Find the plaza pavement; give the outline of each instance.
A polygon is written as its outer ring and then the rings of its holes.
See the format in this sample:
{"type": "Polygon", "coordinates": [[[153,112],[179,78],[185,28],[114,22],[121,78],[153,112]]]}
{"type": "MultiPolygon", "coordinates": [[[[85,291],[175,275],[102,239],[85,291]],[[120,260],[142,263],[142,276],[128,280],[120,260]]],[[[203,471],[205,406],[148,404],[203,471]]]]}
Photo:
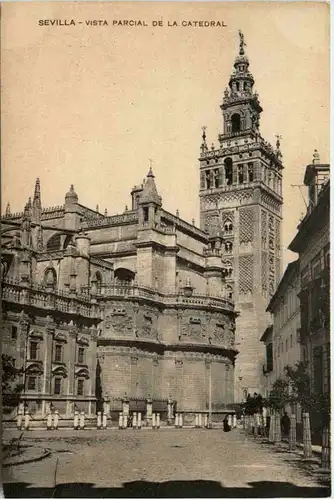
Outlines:
{"type": "MultiPolygon", "coordinates": [[[[287,452],[285,447],[281,450],[245,434],[239,428],[225,434],[221,429],[206,430],[190,429],[138,430],[129,429],[125,430],[49,431],[31,431],[24,434],[23,444],[43,451],[50,450],[52,454],[42,460],[6,467],[3,471],[5,497],[147,497],[314,497],[330,495],[329,476],[317,472],[318,467],[302,460],[300,454],[287,452]]],[[[16,435],[14,430],[4,432],[4,442],[8,441],[16,435]]]]}

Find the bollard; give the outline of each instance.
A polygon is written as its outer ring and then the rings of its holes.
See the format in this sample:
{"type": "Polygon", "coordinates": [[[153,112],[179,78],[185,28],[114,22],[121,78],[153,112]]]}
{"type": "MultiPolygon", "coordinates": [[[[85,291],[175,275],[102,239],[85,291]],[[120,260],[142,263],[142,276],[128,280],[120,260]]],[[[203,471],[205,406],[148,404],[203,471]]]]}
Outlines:
{"type": "Polygon", "coordinates": [[[128,415],[123,415],[123,428],[126,429],[127,429],[128,425],[128,415]]]}
{"type": "Polygon", "coordinates": [[[312,456],[312,447],[311,436],[310,423],[309,414],[310,413],[306,412],[302,414],[303,428],[303,442],[304,454],[304,458],[311,458],[312,456]]]}
{"type": "Polygon", "coordinates": [[[271,412],[270,417],[269,438],[269,441],[270,443],[274,443],[274,438],[275,420],[275,414],[272,410],[271,412]]]}
{"type": "Polygon", "coordinates": [[[103,412],[102,419],[102,425],[103,429],[106,429],[107,427],[107,413],[105,412],[103,412]]]}
{"type": "Polygon", "coordinates": [[[101,419],[101,412],[97,412],[97,429],[101,429],[102,422],[101,419]]]}
{"type": "Polygon", "coordinates": [[[152,415],[152,427],[153,429],[156,428],[156,415],[154,412],[152,415]]]}
{"type": "Polygon", "coordinates": [[[198,417],[199,417],[198,422],[199,427],[202,428],[202,414],[199,414],[198,417]]]}
{"type": "Polygon", "coordinates": [[[160,429],[160,415],[158,412],[156,415],[156,425],[157,429],[160,429]]]}
{"type": "Polygon", "coordinates": [[[76,411],[74,413],[74,430],[77,430],[79,427],[79,413],[80,412],[76,411]]]}
{"type": "Polygon", "coordinates": [[[137,425],[138,429],[141,429],[142,422],[141,417],[141,413],[139,412],[137,416],[138,417],[137,421],[137,425]]]}
{"type": "Polygon", "coordinates": [[[123,427],[123,414],[121,413],[119,413],[119,429],[122,429],[123,427]]]}
{"type": "Polygon", "coordinates": [[[290,418],[290,422],[289,441],[289,450],[292,451],[296,450],[296,415],[294,414],[292,414],[290,418]]]}
{"type": "Polygon", "coordinates": [[[281,443],[281,430],[280,415],[278,411],[275,412],[274,429],[274,443],[280,445],[281,443]]]}
{"type": "Polygon", "coordinates": [[[137,427],[137,414],[135,411],[133,414],[133,428],[136,429],[137,427]]]}
{"type": "Polygon", "coordinates": [[[25,430],[29,430],[30,420],[30,414],[27,412],[25,415],[24,426],[25,430]]]}
{"type": "Polygon", "coordinates": [[[85,414],[83,410],[80,414],[80,429],[83,430],[85,426],[85,414]]]}
{"type": "Polygon", "coordinates": [[[57,410],[55,410],[54,417],[53,425],[53,429],[58,430],[59,418],[59,411],[57,410]]]}
{"type": "Polygon", "coordinates": [[[50,412],[47,416],[47,430],[51,430],[52,426],[52,413],[50,412]]]}
{"type": "Polygon", "coordinates": [[[329,431],[328,427],[325,427],[322,432],[322,443],[321,462],[321,466],[323,469],[330,470],[330,442],[329,431]]]}
{"type": "Polygon", "coordinates": [[[237,427],[237,419],[236,414],[233,414],[233,418],[232,427],[235,428],[237,427]]]}
{"type": "Polygon", "coordinates": [[[183,414],[179,414],[179,427],[182,428],[183,426],[183,414]]]}
{"type": "Polygon", "coordinates": [[[204,414],[204,427],[207,428],[208,426],[208,415],[206,414],[204,414]]]}
{"type": "Polygon", "coordinates": [[[20,430],[21,430],[22,426],[23,417],[22,412],[21,410],[18,411],[17,420],[17,429],[20,430]]]}
{"type": "Polygon", "coordinates": [[[177,412],[175,415],[175,427],[178,428],[179,426],[179,415],[177,412]]]}
{"type": "Polygon", "coordinates": [[[199,415],[197,414],[195,414],[195,428],[198,428],[199,426],[199,415]]]}

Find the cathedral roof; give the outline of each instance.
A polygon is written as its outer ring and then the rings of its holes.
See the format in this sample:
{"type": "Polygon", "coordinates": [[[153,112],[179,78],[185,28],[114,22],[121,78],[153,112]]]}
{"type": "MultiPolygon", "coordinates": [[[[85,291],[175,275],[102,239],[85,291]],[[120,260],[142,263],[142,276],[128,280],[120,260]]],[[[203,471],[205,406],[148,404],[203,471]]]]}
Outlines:
{"type": "Polygon", "coordinates": [[[143,190],[141,196],[140,202],[143,203],[152,202],[156,204],[161,205],[161,198],[158,193],[155,182],[154,177],[154,175],[151,166],[147,175],[146,180],[143,186],[143,190]]]}

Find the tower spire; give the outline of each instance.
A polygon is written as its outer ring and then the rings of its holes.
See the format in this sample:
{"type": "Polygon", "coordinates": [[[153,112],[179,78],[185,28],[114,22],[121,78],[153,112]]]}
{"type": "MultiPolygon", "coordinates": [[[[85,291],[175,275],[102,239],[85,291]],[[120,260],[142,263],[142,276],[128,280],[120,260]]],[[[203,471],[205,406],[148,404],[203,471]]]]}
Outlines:
{"type": "Polygon", "coordinates": [[[6,216],[10,216],[11,214],[10,204],[8,201],[6,208],[5,214],[6,216]]]}
{"type": "Polygon", "coordinates": [[[239,50],[239,55],[244,55],[244,46],[246,46],[246,44],[244,40],[244,36],[241,30],[239,30],[239,37],[240,41],[239,50]]]}
{"type": "Polygon", "coordinates": [[[32,216],[34,220],[34,222],[39,222],[41,217],[41,200],[40,183],[40,179],[38,178],[37,177],[35,185],[33,201],[32,206],[32,216]]]}

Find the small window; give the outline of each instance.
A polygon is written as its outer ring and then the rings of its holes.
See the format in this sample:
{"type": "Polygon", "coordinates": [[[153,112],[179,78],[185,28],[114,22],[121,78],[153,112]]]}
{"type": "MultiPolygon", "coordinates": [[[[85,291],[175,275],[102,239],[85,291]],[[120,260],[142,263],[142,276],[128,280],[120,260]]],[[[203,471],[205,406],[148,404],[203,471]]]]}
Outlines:
{"type": "Polygon", "coordinates": [[[293,337],[291,333],[290,338],[290,348],[292,348],[293,344],[293,337]]]}
{"type": "Polygon", "coordinates": [[[57,395],[61,394],[61,380],[63,380],[59,377],[56,377],[54,380],[54,394],[57,395]]]}
{"type": "Polygon", "coordinates": [[[60,344],[56,344],[55,349],[55,362],[62,362],[62,345],[60,344]]]}
{"type": "Polygon", "coordinates": [[[286,346],[285,345],[286,348],[286,353],[288,350],[288,340],[287,338],[285,342],[286,346]]]}
{"type": "Polygon", "coordinates": [[[30,376],[28,377],[27,386],[28,390],[36,390],[37,388],[37,378],[34,376],[30,376]]]}
{"type": "Polygon", "coordinates": [[[232,249],[233,247],[231,242],[225,242],[225,249],[226,253],[232,253],[232,249]]]}
{"type": "Polygon", "coordinates": [[[144,222],[147,222],[149,219],[149,211],[148,207],[144,207],[143,210],[144,218],[144,222]]]}
{"type": "Polygon", "coordinates": [[[37,360],[38,344],[39,343],[35,341],[31,341],[30,344],[29,359],[32,360],[37,360]]]}
{"type": "Polygon", "coordinates": [[[11,336],[12,340],[16,340],[17,338],[17,327],[14,325],[12,325],[11,330],[11,336]]]}
{"type": "Polygon", "coordinates": [[[84,380],[82,379],[78,379],[77,384],[77,395],[81,395],[80,396],[84,395],[84,380]]]}
{"type": "Polygon", "coordinates": [[[80,364],[84,364],[85,350],[84,348],[80,347],[79,346],[78,353],[78,363],[80,364]]]}

